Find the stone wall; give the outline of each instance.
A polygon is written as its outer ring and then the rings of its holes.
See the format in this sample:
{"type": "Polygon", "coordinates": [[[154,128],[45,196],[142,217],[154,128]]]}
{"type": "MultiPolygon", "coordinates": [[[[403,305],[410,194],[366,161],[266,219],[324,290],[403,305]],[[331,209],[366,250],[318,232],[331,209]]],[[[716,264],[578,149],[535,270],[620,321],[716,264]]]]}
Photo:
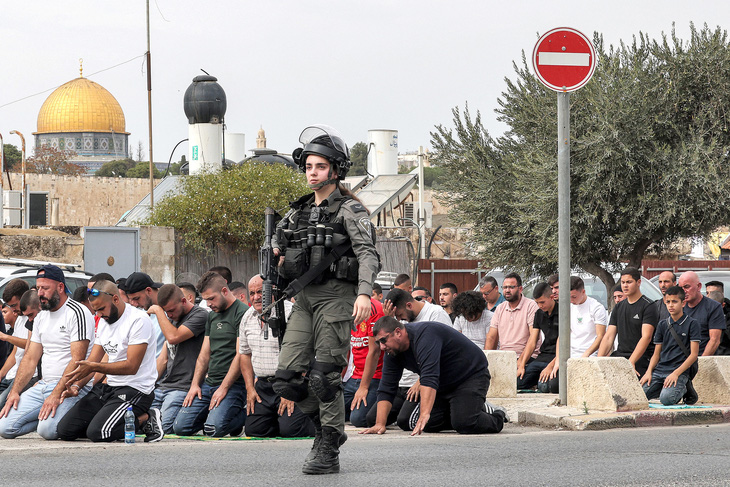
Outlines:
{"type": "Polygon", "coordinates": [[[176,279],[175,252],[175,232],[173,227],[140,226],[141,270],[151,276],[153,280],[165,283],[174,283],[176,279]]]}
{"type": "MultiPolygon", "coordinates": [[[[53,204],[53,200],[58,200],[58,222],[51,222],[49,213],[49,224],[56,224],[64,226],[114,226],[121,216],[149,194],[149,180],[142,178],[113,178],[78,176],[61,176],[48,174],[26,173],[26,182],[29,191],[48,191],[49,207],[53,204]]],[[[10,173],[10,186],[7,173],[2,175],[4,190],[20,190],[22,177],[20,173],[10,173]]]]}
{"type": "MultiPolygon", "coordinates": [[[[0,258],[13,258],[72,264],[84,267],[84,248],[83,227],[58,227],[58,229],[32,229],[26,230],[5,228],[0,230],[0,258]]],[[[141,269],[155,280],[167,283],[175,282],[175,233],[173,228],[167,227],[141,226],[140,233],[141,269]]],[[[127,276],[113,276],[116,278],[127,276]]]]}
{"type": "Polygon", "coordinates": [[[51,229],[33,229],[25,230],[5,228],[0,231],[0,258],[15,258],[36,260],[50,262],[56,262],[72,264],[83,266],[83,256],[84,242],[78,231],[67,233],[63,231],[51,229]]]}

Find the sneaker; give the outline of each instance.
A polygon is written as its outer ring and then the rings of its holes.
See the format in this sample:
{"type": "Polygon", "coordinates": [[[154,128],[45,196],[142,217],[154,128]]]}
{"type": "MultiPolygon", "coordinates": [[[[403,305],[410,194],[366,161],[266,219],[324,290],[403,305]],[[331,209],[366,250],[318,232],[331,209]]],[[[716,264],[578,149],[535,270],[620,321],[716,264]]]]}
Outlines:
{"type": "Polygon", "coordinates": [[[160,410],[156,408],[151,408],[149,411],[149,417],[142,429],[146,436],[143,442],[157,442],[163,439],[164,435],[163,428],[162,430],[161,414],[160,410]]]}
{"type": "Polygon", "coordinates": [[[242,426],[230,432],[230,437],[239,437],[242,435],[244,427],[242,426]]]}
{"type": "Polygon", "coordinates": [[[689,380],[686,385],[687,390],[683,398],[686,405],[694,405],[698,400],[698,394],[694,388],[691,380],[689,380]]]}
{"type": "Polygon", "coordinates": [[[510,419],[505,408],[501,406],[495,405],[486,400],[485,404],[486,412],[489,414],[494,414],[497,410],[503,414],[505,423],[509,423],[510,419]]]}

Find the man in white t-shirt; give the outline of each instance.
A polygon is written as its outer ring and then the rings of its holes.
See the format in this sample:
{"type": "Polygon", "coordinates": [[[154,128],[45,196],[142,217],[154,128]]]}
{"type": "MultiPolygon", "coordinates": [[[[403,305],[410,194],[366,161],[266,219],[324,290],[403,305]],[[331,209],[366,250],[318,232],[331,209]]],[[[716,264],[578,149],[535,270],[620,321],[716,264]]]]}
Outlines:
{"type": "Polygon", "coordinates": [[[457,295],[452,304],[453,313],[456,317],[453,326],[456,330],[461,332],[481,349],[485,349],[486,337],[490,326],[493,313],[487,309],[487,305],[486,301],[480,292],[470,291],[466,291],[457,295]]]}
{"type": "Polygon", "coordinates": [[[57,266],[47,265],[38,269],[36,284],[42,310],[35,320],[33,334],[19,367],[5,406],[0,413],[0,435],[5,438],[14,438],[36,430],[44,439],[58,439],[57,424],[63,417],[91,387],[86,386],[78,392],[78,396],[65,398],[62,403],[62,394],[66,388],[66,374],[75,368],[75,362],[87,359],[94,341],[94,322],[88,308],[68,298],[63,272],[57,266]],[[42,379],[25,392],[21,392],[34,375],[42,355],[42,379]]]}
{"type": "Polygon", "coordinates": [[[607,312],[603,305],[593,298],[588,296],[585,291],[584,282],[580,277],[572,276],[570,291],[571,313],[571,334],[570,338],[571,352],[571,358],[583,358],[597,355],[598,349],[606,331],[607,321],[607,312]]]}
{"type": "Polygon", "coordinates": [[[144,311],[124,303],[115,284],[109,281],[102,280],[97,282],[89,292],[90,304],[100,318],[96,334],[96,342],[87,360],[77,361],[73,370],[69,374],[64,397],[73,397],[94,378],[95,383],[91,391],[77,403],[58,424],[58,436],[65,441],[85,437],[94,442],[109,442],[123,439],[125,432],[125,414],[128,407],[132,408],[136,419],[135,426],[145,425],[141,428],[147,435],[146,442],[160,441],[163,437],[160,412],[156,409],[150,409],[154,396],[154,388],[157,377],[156,360],[156,337],[153,332],[151,320],[144,311]],[[101,362],[106,354],[109,362],[101,362]]]}
{"type": "MultiPolygon", "coordinates": [[[[19,304],[20,315],[16,317],[14,311],[12,314],[14,320],[12,336],[6,336],[2,338],[13,346],[12,353],[8,358],[0,371],[0,375],[3,379],[0,383],[0,410],[4,407],[8,395],[12,387],[14,379],[17,374],[18,367],[21,361],[32,332],[33,323],[40,310],[40,302],[36,290],[27,290],[21,297],[19,304]]],[[[21,393],[21,394],[34,385],[38,380],[38,368],[21,393]]],[[[17,279],[20,281],[28,287],[27,282],[17,279]]]]}
{"type": "Polygon", "coordinates": [[[425,301],[418,301],[409,293],[400,289],[393,289],[388,294],[383,306],[384,314],[393,316],[402,321],[411,322],[419,322],[432,321],[441,322],[445,324],[451,325],[451,320],[447,312],[441,307],[425,301]]]}

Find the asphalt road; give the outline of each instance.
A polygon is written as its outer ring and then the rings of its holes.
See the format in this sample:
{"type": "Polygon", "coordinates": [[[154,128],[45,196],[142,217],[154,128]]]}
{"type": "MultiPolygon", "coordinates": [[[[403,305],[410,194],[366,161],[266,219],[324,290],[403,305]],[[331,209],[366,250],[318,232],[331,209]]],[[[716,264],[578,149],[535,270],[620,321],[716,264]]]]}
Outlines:
{"type": "Polygon", "coordinates": [[[300,473],[301,464],[310,446],[310,440],[252,441],[199,441],[165,440],[157,444],[113,445],[93,445],[87,442],[63,443],[27,438],[0,441],[0,485],[191,485],[399,485],[488,485],[551,486],[678,485],[709,486],[730,485],[730,425],[695,426],[615,430],[592,432],[549,431],[510,425],[501,434],[488,436],[462,436],[444,433],[411,438],[401,433],[390,432],[383,437],[354,436],[343,446],[341,456],[342,473],[311,478],[300,473]]]}

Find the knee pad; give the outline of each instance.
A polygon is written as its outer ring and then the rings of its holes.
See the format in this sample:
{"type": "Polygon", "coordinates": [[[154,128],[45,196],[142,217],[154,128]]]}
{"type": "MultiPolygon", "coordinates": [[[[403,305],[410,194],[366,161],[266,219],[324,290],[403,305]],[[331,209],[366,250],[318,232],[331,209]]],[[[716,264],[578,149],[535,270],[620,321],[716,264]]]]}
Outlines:
{"type": "Polygon", "coordinates": [[[334,364],[327,363],[315,362],[309,373],[309,385],[317,398],[321,401],[325,403],[331,402],[342,388],[340,377],[341,367],[334,364]],[[328,375],[334,375],[334,378],[328,378],[328,375]]]}
{"type": "Polygon", "coordinates": [[[299,372],[288,370],[277,370],[275,374],[275,381],[272,385],[272,387],[277,394],[282,398],[297,402],[304,400],[308,395],[308,389],[306,383],[299,372]]]}

